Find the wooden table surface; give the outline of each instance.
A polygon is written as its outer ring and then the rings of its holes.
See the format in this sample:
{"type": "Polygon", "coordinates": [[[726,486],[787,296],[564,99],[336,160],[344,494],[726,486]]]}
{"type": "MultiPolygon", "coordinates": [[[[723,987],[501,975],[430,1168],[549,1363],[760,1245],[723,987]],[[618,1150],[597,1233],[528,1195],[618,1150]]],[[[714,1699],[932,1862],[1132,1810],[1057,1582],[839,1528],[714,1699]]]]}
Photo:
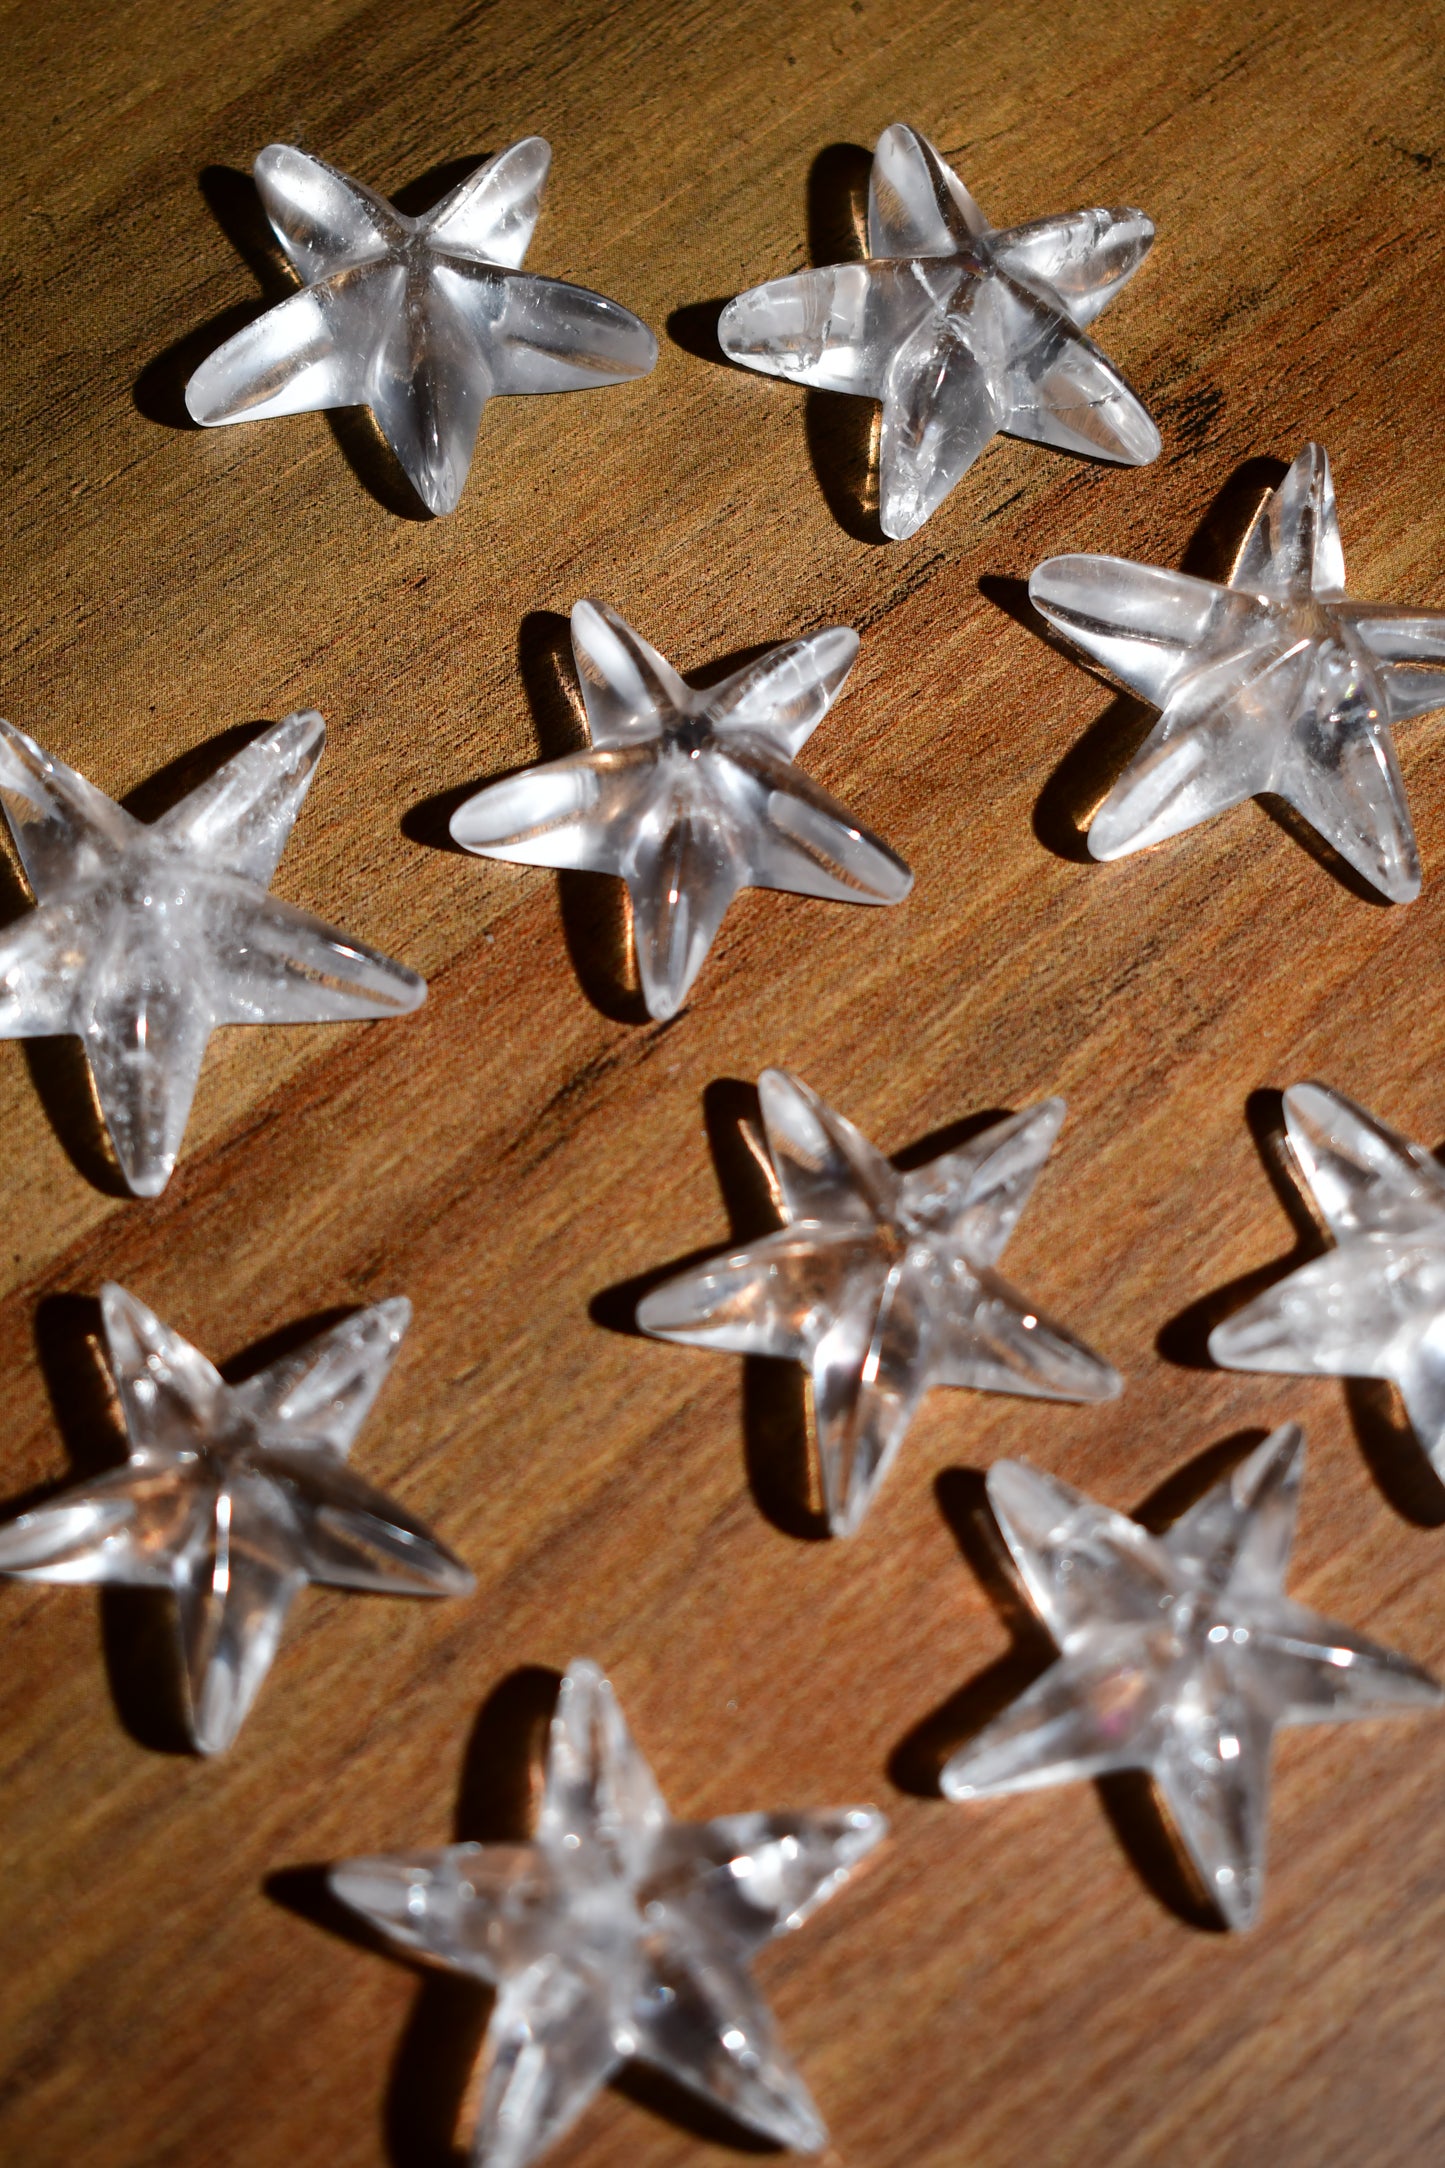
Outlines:
{"type": "MultiPolygon", "coordinates": [[[[1430,0],[985,6],[977,0],[492,0],[242,0],[224,7],[8,0],[0,223],[3,713],[115,795],[152,814],[262,719],[316,704],[331,741],[275,887],[425,973],[426,1009],[395,1024],[225,1033],[212,1043],[179,1171],[156,1203],[116,1195],[70,1045],[1,1046],[0,1489],[12,1500],[121,1452],[95,1343],[97,1286],[116,1278],[223,1363],[318,1314],[404,1292],[417,1316],[355,1462],[427,1517],[477,1571],[473,1600],[433,1605],[307,1593],[236,1749],[214,1765],[178,1752],[163,1618],[83,1589],[0,1588],[0,2158],[27,2168],[442,2168],[461,2126],[482,2001],[344,1936],[315,1870],[336,1856],[516,1833],[556,1672],[576,1653],[604,1662],[677,1813],[878,1801],[894,1839],[817,1919],[763,1957],[759,1975],[850,2168],[1421,2163],[1442,2157],[1445,1721],[1287,1734],[1278,1750],[1265,1916],[1243,1939],[1208,1931],[1136,1794],[1069,1787],[967,1811],[936,1796],[937,1760],[1039,1667],[980,1533],[981,1470],[1019,1453],[1117,1505],[1169,1510],[1239,1443],[1294,1415],[1311,1440],[1294,1590],[1429,1664],[1445,1665],[1445,1503],[1385,1394],[1209,1370],[1206,1325],[1310,1247],[1268,1171],[1281,1086],[1317,1074],[1426,1142],[1445,1134],[1445,757],[1437,718],[1400,733],[1426,887],[1405,910],[1363,901],[1259,805],[1112,868],[1087,863],[1079,830],[1146,723],[1031,626],[1019,583],[1045,554],[1088,548],[1211,570],[1263,488],[1311,435],[1332,454],[1354,591],[1445,604],[1445,63],[1430,0]],[[1071,1113],[1005,1266],[1127,1374],[1122,1400],[1098,1409],[935,1392],[860,1538],[817,1542],[795,1382],[629,1331],[637,1280],[764,1223],[741,1136],[765,1064],[790,1065],[890,1151],[1058,1091],[1071,1113]],[[1144,205],[1160,239],[1100,332],[1161,423],[1163,457],[1130,472],[999,440],[911,542],[880,546],[868,492],[870,409],[720,366],[716,297],[853,249],[856,196],[877,133],[902,118],[929,134],[1000,223],[1097,202],[1144,205]],[[557,153],[530,265],[615,295],[659,330],[655,375],[594,396],[498,402],[454,517],[409,518],[363,423],[313,416],[204,434],[185,426],[180,387],[197,360],[278,288],[246,173],[267,140],[296,140],[416,208],[456,165],[536,130],[557,153]],[[443,847],[457,793],[575,740],[564,614],[586,592],[607,598],[687,672],[836,619],[861,628],[861,662],[803,762],[910,861],[917,888],[887,913],[749,893],[732,909],[688,1011],[666,1028],[639,1021],[610,887],[467,858],[443,847]]],[[[602,2095],[554,2156],[559,2168],[725,2162],[738,2140],[629,2082],[602,2095]]]]}

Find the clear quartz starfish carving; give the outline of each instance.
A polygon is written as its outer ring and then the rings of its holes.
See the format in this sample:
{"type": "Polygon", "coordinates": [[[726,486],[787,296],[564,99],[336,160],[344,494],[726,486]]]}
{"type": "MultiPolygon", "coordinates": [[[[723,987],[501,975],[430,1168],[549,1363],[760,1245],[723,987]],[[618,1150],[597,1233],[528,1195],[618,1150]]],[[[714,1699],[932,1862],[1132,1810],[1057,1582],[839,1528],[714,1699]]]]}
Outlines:
{"type": "Polygon", "coordinates": [[[1347,597],[1334,493],[1326,453],[1310,443],[1260,509],[1225,585],[1112,557],[1077,555],[1046,560],[1029,578],[1030,599],[1049,624],[1135,693],[1162,711],[1155,728],[1093,817],[1087,841],[1095,859],[1112,860],[1162,841],[1263,792],[1284,798],[1358,873],[1395,902],[1410,901],[1420,890],[1419,860],[1390,728],[1445,703],[1445,611],[1366,603],[1347,597]]]}
{"type": "Polygon", "coordinates": [[[331,1870],[331,1887],[344,1902],[406,1950],[497,1988],[483,2055],[484,2079],[471,2157],[476,2168],[526,2168],[569,2128],[606,2081],[629,2059],[646,2062],[778,2145],[817,2152],[828,2136],[805,2085],[777,2042],[770,2014],[750,1975],[749,1961],[772,1937],[796,1928],[833,1894],[886,1832],[884,1817],[867,1807],[812,1813],[747,1813],[696,1824],[673,1821],[608,1682],[592,1662],[576,1661],[563,1680],[551,1732],[543,1799],[532,1843],[462,1844],[438,1851],[353,1860],[331,1870]]]}
{"type": "Polygon", "coordinates": [[[962,1802],[1132,1769],[1149,1773],[1180,1841],[1227,1927],[1246,1928],[1255,1920],[1263,1889],[1272,1733],[1281,1725],[1334,1722],[1440,1706],[1442,1688],[1415,1664],[1287,1598],[1284,1588],[1304,1461],[1300,1427],[1286,1423],[1160,1537],[1027,1464],[998,1461],[986,1476],[989,1500],[1028,1595],[1059,1647],[1060,1657],[1030,1689],[947,1763],[939,1779],[945,1796],[962,1802]]]}
{"type": "Polygon", "coordinates": [[[1129,466],[1149,463],[1160,451],[1160,434],[1141,402],[1085,330],[1133,274],[1152,245],[1154,225],[1137,209],[1092,209],[996,231],[930,143],[909,126],[886,128],[876,147],[869,194],[867,261],[805,271],[758,286],[727,303],[717,332],[725,353],[745,366],[823,390],[857,394],[882,401],[879,518],[885,536],[900,540],[919,530],[998,431],[1129,466]]]}
{"type": "Polygon", "coordinates": [[[802,1362],[808,1367],[826,1518],[834,1535],[853,1534],[860,1526],[927,1388],[941,1384],[1075,1402],[1106,1401],[1123,1389],[1119,1374],[1015,1291],[994,1269],[1056,1139],[1066,1109],[1061,1099],[1046,1100],[907,1174],[900,1174],[864,1136],[796,1077],[768,1069],[758,1084],[776,1200],[786,1223],[781,1232],[666,1281],[640,1301],[636,1321],[645,1332],[677,1342],[802,1362]]]}
{"type": "Polygon", "coordinates": [[[586,289],[522,271],[551,158],[549,144],[533,135],[483,163],[426,215],[405,217],[384,198],[300,150],[273,143],[254,160],[255,185],[282,248],[303,283],[299,290],[226,341],[192,375],[185,396],[193,420],[207,426],[317,410],[366,406],[424,504],[436,515],[454,510],[466,482],[483,409],[493,395],[566,391],[614,384],[648,374],[656,362],[657,342],[648,327],[620,305],[586,289]]]}
{"type": "Polygon", "coordinates": [[[107,1354],[130,1441],[127,1465],[0,1525],[0,1571],[25,1581],[120,1585],[172,1592],[192,1739],[202,1754],[229,1748],[270,1668],[292,1603],[307,1582],[388,1594],[451,1596],[469,1593],[473,1576],[414,1516],[352,1472],[346,1458],[395,1358],[412,1313],[405,1299],[390,1300],[353,1315],[236,1386],[227,1385],[207,1359],[127,1291],[108,1283],[100,1295],[107,1354]]]}
{"type": "Polygon", "coordinates": [[[304,710],[268,728],[156,822],[145,825],[8,723],[0,722],[0,802],[37,909],[0,933],[0,1038],[78,1035],[121,1174],[134,1195],[159,1195],[173,1170],[210,1033],[226,1024],[342,1021],[410,1013],[425,999],[424,981],[398,963],[266,893],[320,758],[326,730],[319,713],[304,710]]]}
{"type": "Polygon", "coordinates": [[[1423,1148],[1396,1134],[1347,1098],[1318,1084],[1302,1084],[1284,1093],[1285,1132],[1293,1166],[1336,1246],[1284,1278],[1210,1333],[1209,1353],[1220,1366],[1237,1370],[1384,1379],[1397,1386],[1416,1437],[1445,1482],[1445,1168],[1423,1148]]]}
{"type": "Polygon", "coordinates": [[[848,627],[832,627],[773,648],[717,686],[695,692],[613,609],[586,600],[571,612],[572,641],[592,742],[589,749],[527,769],[470,797],[451,818],[451,834],[463,848],[492,858],[620,876],[627,884],[641,991],[650,1017],[667,1020],[681,1008],[736,893],[748,885],[847,902],[894,905],[908,894],[913,878],[904,863],[796,766],[794,758],[833,704],[856,658],[859,637],[848,627]]]}

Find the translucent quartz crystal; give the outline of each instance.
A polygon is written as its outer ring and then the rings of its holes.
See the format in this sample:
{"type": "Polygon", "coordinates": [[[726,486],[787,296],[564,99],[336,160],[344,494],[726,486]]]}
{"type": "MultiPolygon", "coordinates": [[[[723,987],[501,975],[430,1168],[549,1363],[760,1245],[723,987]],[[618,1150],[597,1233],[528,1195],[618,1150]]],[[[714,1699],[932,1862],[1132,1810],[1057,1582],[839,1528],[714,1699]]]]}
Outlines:
{"type": "Polygon", "coordinates": [[[1137,209],[1092,209],[996,231],[930,143],[909,126],[887,128],[876,145],[868,208],[868,260],[798,273],[744,292],[726,305],[718,325],[724,352],[746,366],[824,390],[858,394],[882,401],[879,516],[884,535],[900,540],[921,528],[998,431],[1132,466],[1150,462],[1161,450],[1158,429],[1123,377],[1083,332],[1138,268],[1153,241],[1154,225],[1137,209]]]}
{"type": "Polygon", "coordinates": [[[1347,1098],[1318,1084],[1302,1084],[1284,1093],[1286,1134],[1295,1168],[1337,1247],[1291,1273],[1210,1334],[1209,1351],[1219,1365],[1235,1370],[1379,1378],[1396,1384],[1418,1440],[1445,1482],[1445,1170],[1425,1149],[1397,1135],[1347,1098]]]}
{"type": "Polygon", "coordinates": [[[1325,451],[1310,443],[1263,505],[1225,585],[1112,557],[1080,555],[1048,559],[1030,576],[1029,597],[1052,626],[1162,713],[1152,733],[1094,816],[1087,838],[1093,857],[1109,861],[1158,842],[1262,792],[1285,798],[1356,871],[1394,901],[1409,901],[1420,890],[1420,864],[1389,727],[1445,703],[1445,614],[1348,599],[1334,495],[1325,451]]]}
{"type": "Polygon", "coordinates": [[[926,1389],[942,1384],[1082,1403],[1110,1399],[1123,1389],[1118,1373],[1012,1288],[994,1269],[1057,1136],[1066,1108],[1056,1097],[994,1125],[966,1144],[901,1175],[856,1128],[785,1071],[766,1070],[758,1084],[783,1231],[669,1280],[642,1299],[636,1317],[643,1331],[678,1342],[803,1362],[808,1366],[826,1516],[835,1535],[858,1530],[926,1389]]]}
{"type": "Polygon", "coordinates": [[[681,1008],[735,894],[748,885],[847,902],[894,905],[907,895],[913,878],[900,859],[794,765],[794,759],[836,699],[857,655],[859,638],[847,627],[831,627],[773,648],[719,685],[696,692],[616,612],[596,601],[583,601],[571,613],[572,642],[592,740],[590,749],[522,771],[473,795],[454,813],[450,833],[463,848],[493,858],[615,875],[627,883],[641,990],[650,1016],[667,1020],[681,1008]]]}
{"type": "Polygon", "coordinates": [[[412,1012],[426,998],[424,981],[396,962],[266,893],[313,776],[326,734],[320,714],[305,710],[269,727],[155,823],[143,824],[9,724],[0,722],[0,800],[37,910],[0,932],[0,1038],[75,1034],[81,1039],[119,1168],[134,1195],[159,1195],[173,1170],[210,1033],[224,1024],[344,1021],[412,1012]]]}
{"type": "Polygon", "coordinates": [[[675,1823],[628,1730],[611,1687],[595,1665],[579,1660],[565,1675],[553,1721],[540,1817],[532,1843],[478,1845],[352,1861],[331,1870],[331,1886],[343,1901],[408,1951],[495,1986],[472,2157],[477,2168],[524,2168],[567,2130],[606,2081],[628,2059],[648,2062],[777,2145],[816,2152],[828,2135],[801,2078],[784,2055],[748,1961],[772,1937],[800,1926],[843,1882],[886,1832],[885,1818],[869,1807],[804,1814],[741,1814],[702,1823],[675,1823]]]}
{"type": "Polygon", "coordinates": [[[110,1283],[100,1296],[108,1358],[126,1424],[131,1454],[126,1465],[0,1526],[0,1571],[26,1581],[111,1584],[172,1591],[192,1739],[202,1753],[215,1754],[230,1746],[273,1661],[290,1606],[307,1581],[385,1594],[464,1595],[473,1587],[472,1575],[419,1521],[349,1470],[346,1457],[384,1381],[410,1319],[410,1305],[399,1298],[355,1314],[233,1388],[204,1357],[127,1291],[110,1283]]]}
{"type": "Polygon", "coordinates": [[[185,396],[193,420],[207,426],[329,408],[367,406],[421,499],[435,515],[454,510],[466,482],[483,408],[492,395],[592,389],[648,374],[657,356],[654,334],[629,311],[589,290],[520,270],[536,224],[552,151],[534,135],[487,161],[421,218],[406,217],[382,197],[298,149],[273,143],[257,156],[253,172],[262,203],[302,288],[226,341],[193,374],[185,396]]]}
{"type": "Polygon", "coordinates": [[[1002,1460],[988,1472],[988,1498],[1029,1597],[1062,1652],[1031,1688],[948,1762],[939,1778],[945,1795],[959,1802],[1135,1768],[1151,1776],[1204,1887],[1232,1929],[1251,1925],[1262,1894],[1272,1738],[1276,1726],[1336,1721],[1440,1705],[1442,1689],[1416,1665],[1286,1598],[1283,1585],[1295,1529],[1304,1445],[1299,1426],[1287,1423],[1274,1433],[1160,1537],[1029,1465],[1002,1460]]]}

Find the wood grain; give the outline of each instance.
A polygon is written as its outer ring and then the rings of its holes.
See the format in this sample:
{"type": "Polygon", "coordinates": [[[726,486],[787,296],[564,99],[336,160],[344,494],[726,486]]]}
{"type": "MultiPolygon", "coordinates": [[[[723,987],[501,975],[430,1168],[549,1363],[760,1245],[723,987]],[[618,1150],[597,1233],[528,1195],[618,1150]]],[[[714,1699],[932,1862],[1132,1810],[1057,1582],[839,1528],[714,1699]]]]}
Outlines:
{"type": "MultiPolygon", "coordinates": [[[[1038,1662],[1001,1607],[978,1536],[979,1470],[1018,1452],[1121,1505],[1177,1500],[1210,1449],[1297,1414],[1312,1438],[1296,1589],[1426,1662],[1445,1663],[1445,1525],[1391,1407],[1333,1385],[1225,1376],[1201,1367],[1204,1325],[1296,1238],[1263,1163],[1277,1088],[1316,1073],[1427,1141],[1444,1133],[1445,768],[1436,721],[1401,734],[1427,880],[1408,910],[1364,903],[1257,806],[1114,868],[1083,863],[1078,832],[1143,723],[1021,621],[1018,581],[1063,547],[1206,566],[1267,477],[1311,435],[1331,450],[1355,591],[1445,603],[1444,15],[1426,0],[987,7],[974,0],[555,0],[237,0],[227,7],[10,2],[0,224],[4,712],[103,786],[152,810],[251,719],[319,705],[332,740],[276,887],[422,969],[430,1003],[398,1025],[225,1034],[212,1044],[179,1174],[156,1204],[114,1196],[65,1050],[1,1048],[0,1489],[13,1498],[118,1451],[93,1345],[95,1288],[117,1277],[220,1360],[336,1306],[406,1292],[417,1319],[356,1460],[428,1516],[477,1569],[475,1600],[433,1607],[309,1594],[235,1753],[214,1767],[171,1751],[154,1616],[80,1591],[0,1589],[0,2158],[65,2168],[439,2168],[450,2159],[480,2009],[338,1933],[308,1868],[335,1856],[503,1832],[527,1806],[527,1757],[554,1673],[576,1652],[605,1661],[678,1812],[877,1799],[896,1836],[861,1880],[761,1966],[786,2035],[852,2168],[1423,2164],[1445,2144],[1438,1994],[1445,1918],[1445,1727],[1417,1722],[1286,1737],[1278,1757],[1270,1894],[1257,1932],[1229,1941],[1193,1918],[1134,1798],[1076,1787],[967,1813],[930,1796],[930,1766],[1038,1662]],[[1071,1119],[1009,1252],[1009,1270],[1128,1374],[1117,1405],[1082,1411],[935,1393],[860,1540],[809,1542],[796,1392],[741,1365],[629,1335],[627,1284],[754,1221],[737,1145],[753,1079],[771,1061],[793,1066],[888,1149],[1060,1090],[1071,1119]],[[487,415],[469,493],[448,521],[406,519],[364,427],[312,417],[207,435],[178,426],[187,369],[272,288],[244,174],[264,141],[297,139],[389,192],[537,129],[557,155],[531,265],[600,287],[670,332],[651,380],[588,398],[503,401],[487,415]],[[1161,238],[1102,330],[1163,426],[1161,461],[1127,474],[999,441],[913,542],[880,548],[867,501],[868,412],[718,366],[704,303],[847,246],[864,149],[895,118],[922,126],[1001,221],[1102,201],[1145,205],[1161,238]],[[570,729],[562,619],[582,593],[606,596],[686,671],[834,619],[863,629],[862,661],[806,763],[909,859],[917,890],[893,913],[748,895],[732,911],[690,1011],[668,1028],[636,1023],[609,894],[438,849],[448,795],[557,747],[570,729]]],[[[555,2156],[559,2168],[725,2161],[733,2145],[632,2087],[606,2093],[555,2156]]]]}

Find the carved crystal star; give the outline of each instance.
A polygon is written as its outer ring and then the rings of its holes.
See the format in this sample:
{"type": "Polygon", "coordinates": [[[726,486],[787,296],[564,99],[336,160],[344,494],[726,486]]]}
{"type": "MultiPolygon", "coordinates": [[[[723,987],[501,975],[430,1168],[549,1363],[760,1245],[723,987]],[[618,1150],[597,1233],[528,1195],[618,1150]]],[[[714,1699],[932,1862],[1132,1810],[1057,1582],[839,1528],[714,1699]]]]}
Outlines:
{"type": "Polygon", "coordinates": [[[1415,1664],[1287,1598],[1284,1583],[1295,1527],[1305,1441],[1298,1425],[1286,1423],[1160,1537],[1027,1464],[998,1461],[986,1476],[989,1501],[1029,1597],[1060,1649],[1060,1657],[1031,1688],[946,1764],[939,1781],[947,1798],[965,1801],[1132,1769],[1148,1772],[1166,1806],[1178,1838],[1227,1927],[1249,1927],[1263,1894],[1272,1734],[1281,1725],[1333,1722],[1438,1706],[1445,1696],[1436,1682],[1415,1664]]]}
{"type": "Polygon", "coordinates": [[[1134,209],[1092,209],[996,231],[930,143],[909,126],[886,128],[876,147],[869,194],[867,260],[793,274],[739,294],[722,311],[717,334],[725,353],[742,365],[823,390],[857,394],[882,401],[879,521],[886,536],[900,540],[922,527],[998,431],[1125,465],[1147,464],[1160,452],[1160,435],[1147,411],[1114,366],[1084,332],[1141,264],[1155,236],[1151,220],[1134,209]]]}
{"type": "Polygon", "coordinates": [[[592,740],[590,749],[522,771],[471,796],[452,817],[451,834],[464,849],[495,858],[616,875],[628,885],[637,966],[647,1012],[667,1020],[682,1006],[735,894],[747,885],[848,902],[893,905],[908,895],[913,876],[899,858],[793,764],[795,757],[839,694],[859,649],[856,632],[837,626],[777,646],[717,686],[695,692],[613,609],[586,600],[571,612],[572,642],[592,740]]]}
{"type": "Polygon", "coordinates": [[[610,385],[648,374],[656,362],[657,342],[648,327],[620,305],[586,289],[521,271],[551,159],[549,144],[533,135],[484,163],[427,214],[411,219],[374,192],[297,149],[271,144],[254,160],[255,183],[270,222],[303,287],[221,345],[190,378],[185,397],[193,420],[206,426],[325,409],[366,406],[424,504],[436,515],[454,510],[466,482],[483,409],[493,395],[566,391],[610,385]]]}
{"type": "Polygon", "coordinates": [[[1412,1427],[1436,1472],[1445,1482],[1445,1168],[1423,1148],[1396,1134],[1343,1095],[1316,1084],[1302,1084],[1284,1093],[1285,1132],[1294,1169],[1337,1246],[1291,1273],[1210,1333],[1209,1354],[1223,1368],[1286,1374],[1367,1377],[1391,1381],[1399,1391],[1412,1427]]]}
{"type": "Polygon", "coordinates": [[[311,781],[326,734],[320,714],[305,710],[269,727],[155,823],[143,824],[8,723],[0,722],[0,801],[37,909],[0,934],[0,1039],[76,1034],[82,1041],[96,1096],[121,1173],[134,1195],[152,1197],[163,1191],[174,1166],[210,1033],[226,1024],[343,1021],[408,1013],[425,999],[425,983],[405,967],[266,893],[311,781]]]}
{"type": "Polygon", "coordinates": [[[230,1746],[272,1664],[291,1604],[307,1582],[388,1594],[464,1595],[474,1586],[471,1574],[414,1516],[349,1470],[346,1458],[394,1360],[412,1313],[405,1299],[390,1300],[351,1317],[232,1388],[205,1357],[125,1290],[107,1283],[100,1298],[108,1359],[127,1429],[131,1456],[125,1466],[0,1525],[0,1571],[26,1581],[118,1585],[171,1591],[191,1736],[200,1752],[213,1755],[230,1746]]]}
{"type": "Polygon", "coordinates": [[[802,2079],[785,2056],[748,1964],[773,1936],[795,1929],[835,1892],[886,1832],[885,1818],[868,1806],[813,1814],[747,1813],[696,1824],[673,1821],[608,1683],[594,1663],[578,1660],[563,1679],[552,1729],[536,1838],[525,1844],[458,1844],[445,1850],[356,1860],[332,1869],[330,1883],[341,1900],[406,1949],[497,1989],[483,2053],[484,2081],[471,2156],[476,2168],[525,2168],[569,2128],[601,2087],[628,2060],[647,2062],[776,2144],[816,2152],[828,2135],[802,2079]]]}
{"type": "Polygon", "coordinates": [[[1272,793],[1287,801],[1356,871],[1395,902],[1412,900],[1421,886],[1419,860],[1390,728],[1445,703],[1445,610],[1363,603],[1348,597],[1329,462],[1322,448],[1309,443],[1258,514],[1225,585],[1111,557],[1080,555],[1047,559],[1029,578],[1030,599],[1049,623],[1132,691],[1162,710],[1155,728],[1092,819],[1087,842],[1095,859],[1112,860],[1162,841],[1257,794],[1272,793]]]}
{"type": "Polygon", "coordinates": [[[949,1385],[1066,1401],[1102,1401],[1122,1391],[1119,1374],[1019,1294],[994,1269],[1065,1118],[1065,1102],[1055,1097],[992,1126],[966,1144],[902,1175],[863,1136],[796,1077],[768,1069],[758,1085],[776,1201],[786,1224],[779,1233],[666,1281],[638,1304],[637,1322],[645,1332],[677,1342],[802,1362],[808,1367],[826,1518],[834,1535],[857,1531],[928,1387],[949,1385]]]}

